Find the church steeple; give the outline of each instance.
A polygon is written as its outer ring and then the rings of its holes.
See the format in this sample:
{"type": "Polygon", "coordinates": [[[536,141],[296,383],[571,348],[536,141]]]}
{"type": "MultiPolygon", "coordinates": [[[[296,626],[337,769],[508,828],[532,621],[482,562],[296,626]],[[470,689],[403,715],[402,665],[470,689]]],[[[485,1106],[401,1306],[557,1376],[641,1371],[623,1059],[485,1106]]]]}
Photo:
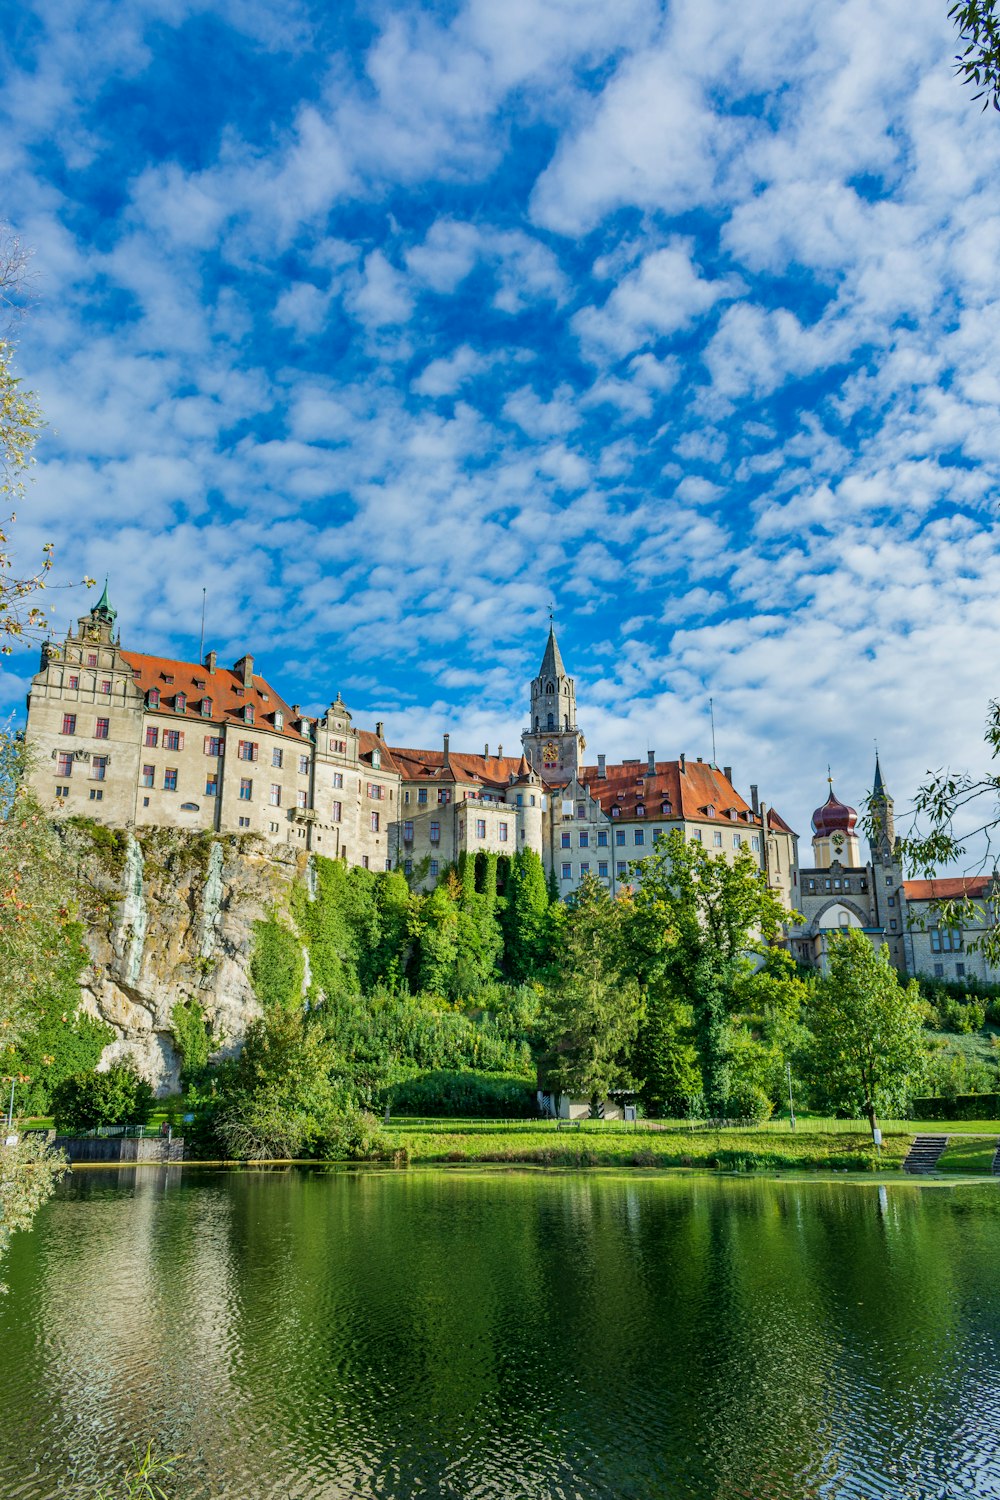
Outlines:
{"type": "Polygon", "coordinates": [[[548,780],[567,780],[577,772],[585,742],[577,727],[574,679],[567,674],[554,629],[554,623],[550,616],[550,628],[539,672],[531,685],[530,723],[522,735],[524,751],[534,770],[548,780]]]}
{"type": "Polygon", "coordinates": [[[894,820],[894,801],[884,785],[877,749],[872,795],[869,800],[869,819],[871,852],[874,863],[887,864],[893,861],[895,854],[896,838],[894,820]]]}
{"type": "Polygon", "coordinates": [[[113,628],[118,613],[111,605],[108,598],[108,580],[106,576],[104,588],[100,600],[91,608],[90,615],[92,619],[113,628]]]}

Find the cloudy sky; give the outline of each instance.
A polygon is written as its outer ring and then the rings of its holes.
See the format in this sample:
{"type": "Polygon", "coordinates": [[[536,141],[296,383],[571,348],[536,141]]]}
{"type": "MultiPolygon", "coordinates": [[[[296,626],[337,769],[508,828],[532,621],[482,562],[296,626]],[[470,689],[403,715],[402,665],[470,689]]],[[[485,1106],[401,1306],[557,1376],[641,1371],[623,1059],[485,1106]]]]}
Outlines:
{"type": "MultiPolygon", "coordinates": [[[[590,753],[711,756],[708,699],[714,697],[718,753],[805,832],[832,762],[838,792],[856,802],[870,785],[876,737],[890,787],[903,802],[930,765],[979,765],[986,703],[1000,688],[997,493],[1000,447],[1000,121],[955,80],[947,0],[456,0],[297,4],[297,0],[37,0],[8,18],[0,82],[0,205],[34,255],[36,308],[21,327],[18,363],[51,422],[16,537],[22,560],[53,539],[60,581],[108,574],[126,645],[183,657],[198,652],[202,589],[208,589],[208,643],[230,660],[249,648],[286,697],[321,710],[339,687],[363,724],[382,717],[395,743],[517,744],[552,602],[590,753]]],[[[0,706],[19,707],[35,660],[25,654],[0,669],[0,706]]],[[[53,595],[58,630],[87,603],[78,592],[53,595]]]]}

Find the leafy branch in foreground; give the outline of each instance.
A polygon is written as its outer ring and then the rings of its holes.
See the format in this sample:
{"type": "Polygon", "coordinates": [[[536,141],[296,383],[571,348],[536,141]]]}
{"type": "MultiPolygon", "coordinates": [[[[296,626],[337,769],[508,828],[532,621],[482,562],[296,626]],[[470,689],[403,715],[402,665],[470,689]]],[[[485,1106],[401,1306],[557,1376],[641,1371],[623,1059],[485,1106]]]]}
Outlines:
{"type": "Polygon", "coordinates": [[[957,0],[947,12],[959,31],[960,41],[966,44],[963,52],[956,56],[956,70],[962,82],[976,87],[979,91],[973,96],[975,100],[983,99],[983,111],[991,104],[1000,111],[1000,19],[997,15],[998,0],[957,0]]]}

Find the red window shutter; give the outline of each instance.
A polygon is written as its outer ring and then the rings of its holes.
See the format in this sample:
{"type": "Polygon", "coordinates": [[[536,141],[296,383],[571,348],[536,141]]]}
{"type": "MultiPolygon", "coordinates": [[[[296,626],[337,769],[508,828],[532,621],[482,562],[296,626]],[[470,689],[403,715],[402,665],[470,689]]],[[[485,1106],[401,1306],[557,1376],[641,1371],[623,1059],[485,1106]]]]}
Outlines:
{"type": "Polygon", "coordinates": [[[258,758],[259,746],[257,742],[253,742],[252,751],[252,759],[257,762],[258,758]]]}
{"type": "Polygon", "coordinates": [[[211,737],[205,735],[204,740],[204,753],[209,756],[212,753],[211,746],[211,737]]]}
{"type": "Polygon", "coordinates": [[[177,747],[179,751],[184,749],[184,738],[185,740],[184,732],[178,732],[178,743],[177,747]]]}

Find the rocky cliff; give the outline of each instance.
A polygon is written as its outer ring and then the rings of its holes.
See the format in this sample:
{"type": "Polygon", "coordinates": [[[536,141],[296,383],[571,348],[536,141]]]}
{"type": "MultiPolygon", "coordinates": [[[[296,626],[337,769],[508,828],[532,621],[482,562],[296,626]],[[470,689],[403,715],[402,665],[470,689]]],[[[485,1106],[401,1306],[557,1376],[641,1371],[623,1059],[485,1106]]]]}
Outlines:
{"type": "Polygon", "coordinates": [[[195,999],[203,1008],[220,1056],[234,1050],[250,1019],[261,1012],[249,978],[256,923],[287,910],[293,883],[306,875],[306,857],[269,846],[259,839],[186,834],[164,830],[122,832],[80,822],[66,833],[66,856],[74,863],[90,961],[81,978],[83,1007],[109,1023],[117,1034],[101,1060],[131,1057],[161,1093],[177,1088],[179,1058],[173,1042],[171,1013],[178,1002],[195,999]]]}

